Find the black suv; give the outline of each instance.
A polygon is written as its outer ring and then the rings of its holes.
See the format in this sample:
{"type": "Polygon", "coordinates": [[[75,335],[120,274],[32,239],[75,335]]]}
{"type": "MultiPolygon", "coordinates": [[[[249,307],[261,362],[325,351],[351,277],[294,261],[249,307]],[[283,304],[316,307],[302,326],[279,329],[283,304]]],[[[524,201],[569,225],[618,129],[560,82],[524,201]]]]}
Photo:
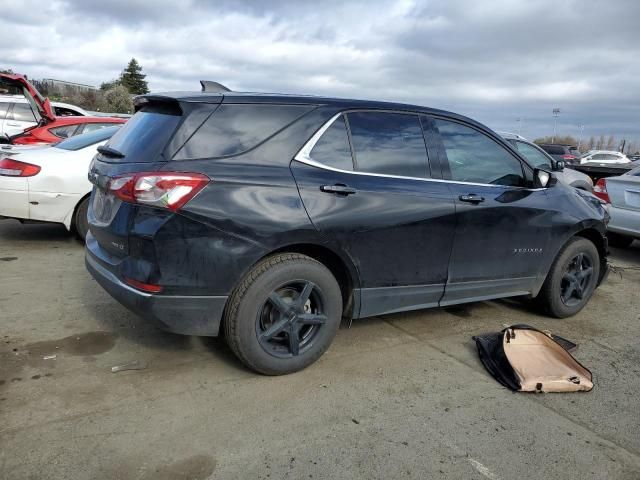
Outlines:
{"type": "Polygon", "coordinates": [[[581,153],[579,151],[576,146],[571,145],[567,144],[541,144],[540,147],[557,161],[562,161],[568,164],[579,164],[580,162],[581,153]]]}
{"type": "Polygon", "coordinates": [[[86,261],[89,271],[112,296],[134,311],[173,332],[214,337],[222,329],[231,348],[247,366],[265,374],[282,374],[302,369],[318,359],[329,346],[343,318],[355,318],[511,296],[534,296],[550,315],[564,318],[581,310],[606,272],[605,210],[597,198],[556,182],[552,173],[533,168],[512,146],[482,124],[456,114],[412,105],[301,96],[206,91],[201,93],[150,94],[137,98],[137,113],[101,148],[92,163],[88,177],[93,184],[86,261]]]}

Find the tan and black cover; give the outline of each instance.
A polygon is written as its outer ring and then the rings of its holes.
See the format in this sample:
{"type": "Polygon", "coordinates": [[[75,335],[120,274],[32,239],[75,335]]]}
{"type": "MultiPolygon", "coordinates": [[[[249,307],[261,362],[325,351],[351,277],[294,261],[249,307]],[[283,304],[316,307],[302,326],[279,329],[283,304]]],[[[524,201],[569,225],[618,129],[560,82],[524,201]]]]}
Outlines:
{"type": "Polygon", "coordinates": [[[513,325],[499,332],[474,337],[481,360],[487,369],[500,383],[514,391],[545,392],[561,392],[588,391],[593,389],[592,374],[569,353],[576,345],[565,339],[526,325],[513,325]]]}

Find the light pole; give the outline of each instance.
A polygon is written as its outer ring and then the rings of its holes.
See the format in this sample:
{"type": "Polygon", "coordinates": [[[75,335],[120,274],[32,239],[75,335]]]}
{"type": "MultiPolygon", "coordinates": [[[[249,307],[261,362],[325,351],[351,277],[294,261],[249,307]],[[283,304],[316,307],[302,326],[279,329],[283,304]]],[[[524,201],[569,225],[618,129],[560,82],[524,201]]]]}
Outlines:
{"type": "Polygon", "coordinates": [[[521,131],[523,128],[524,123],[525,119],[524,117],[518,117],[517,119],[516,117],[517,127],[517,135],[519,135],[520,137],[521,131]]]}
{"type": "Polygon", "coordinates": [[[552,111],[554,118],[554,130],[553,134],[552,143],[555,143],[556,132],[557,126],[557,119],[560,113],[560,109],[558,108],[554,108],[552,111]]]}
{"type": "Polygon", "coordinates": [[[580,124],[579,126],[580,132],[577,148],[580,152],[581,140],[585,126],[584,124],[580,124]]]}

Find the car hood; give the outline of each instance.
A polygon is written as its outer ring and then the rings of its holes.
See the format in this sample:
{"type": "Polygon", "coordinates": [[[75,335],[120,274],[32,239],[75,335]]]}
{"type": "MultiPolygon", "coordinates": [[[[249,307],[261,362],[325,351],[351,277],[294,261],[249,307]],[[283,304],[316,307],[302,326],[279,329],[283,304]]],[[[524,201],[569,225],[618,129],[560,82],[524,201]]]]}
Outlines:
{"type": "Polygon", "coordinates": [[[10,74],[0,73],[0,83],[3,84],[19,88],[33,108],[35,106],[40,117],[48,123],[55,121],[56,117],[48,98],[43,97],[32,84],[28,81],[24,75],[16,74],[10,74]]]}

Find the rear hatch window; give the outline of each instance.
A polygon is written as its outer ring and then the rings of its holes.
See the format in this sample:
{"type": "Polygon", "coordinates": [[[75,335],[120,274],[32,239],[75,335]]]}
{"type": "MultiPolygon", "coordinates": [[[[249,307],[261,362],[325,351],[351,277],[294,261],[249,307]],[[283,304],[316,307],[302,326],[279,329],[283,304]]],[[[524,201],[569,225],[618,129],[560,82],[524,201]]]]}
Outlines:
{"type": "Polygon", "coordinates": [[[109,148],[103,151],[100,160],[109,163],[146,163],[158,161],[163,150],[176,130],[182,118],[182,112],[178,104],[164,102],[145,106],[139,111],[117,132],[113,136],[105,146],[109,148]],[[110,149],[113,155],[106,154],[110,149]]]}

